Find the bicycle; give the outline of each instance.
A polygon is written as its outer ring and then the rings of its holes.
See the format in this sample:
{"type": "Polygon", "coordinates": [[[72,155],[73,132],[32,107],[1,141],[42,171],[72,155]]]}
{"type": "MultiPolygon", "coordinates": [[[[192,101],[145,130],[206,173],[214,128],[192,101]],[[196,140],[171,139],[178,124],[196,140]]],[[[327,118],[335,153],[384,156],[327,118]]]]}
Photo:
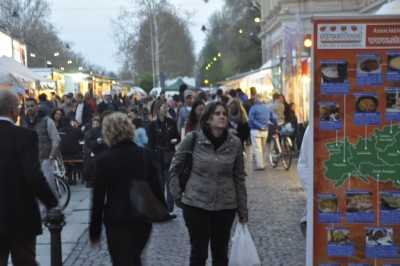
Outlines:
{"type": "Polygon", "coordinates": [[[71,191],[69,186],[67,182],[66,182],[64,178],[57,175],[55,175],[54,178],[55,182],[55,186],[56,192],[59,202],[59,207],[63,210],[67,207],[70,200],[71,195],[71,191]]]}
{"type": "Polygon", "coordinates": [[[59,154],[55,159],[54,163],[55,169],[54,173],[55,187],[56,192],[59,202],[59,207],[63,210],[67,207],[71,197],[71,191],[68,183],[65,178],[66,171],[64,165],[61,155],[59,154]]]}
{"type": "Polygon", "coordinates": [[[288,171],[290,169],[292,158],[292,142],[290,138],[290,132],[287,132],[283,130],[281,130],[281,134],[280,135],[278,130],[276,130],[272,138],[270,143],[269,158],[270,163],[273,168],[276,168],[280,159],[282,160],[282,162],[284,169],[288,171]]]}

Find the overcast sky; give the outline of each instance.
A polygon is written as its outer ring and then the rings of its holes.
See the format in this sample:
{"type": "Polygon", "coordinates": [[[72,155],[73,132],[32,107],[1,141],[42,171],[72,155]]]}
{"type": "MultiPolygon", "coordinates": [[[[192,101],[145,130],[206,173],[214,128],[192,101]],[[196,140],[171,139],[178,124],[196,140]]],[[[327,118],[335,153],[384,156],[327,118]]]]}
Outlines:
{"type": "MultiPolygon", "coordinates": [[[[101,66],[110,71],[117,72],[119,66],[114,56],[117,50],[116,45],[112,39],[112,29],[110,19],[117,17],[121,6],[132,7],[132,0],[127,0],[50,0],[52,12],[51,21],[59,32],[59,37],[65,41],[70,42],[73,50],[82,54],[86,60],[93,64],[101,66]]],[[[191,19],[192,24],[189,28],[193,37],[195,45],[195,53],[198,54],[204,43],[205,34],[200,30],[202,25],[207,25],[209,16],[215,11],[221,10],[224,2],[223,0],[209,0],[207,4],[202,0],[169,0],[169,2],[176,6],[180,10],[194,11],[195,13],[191,19]]]]}

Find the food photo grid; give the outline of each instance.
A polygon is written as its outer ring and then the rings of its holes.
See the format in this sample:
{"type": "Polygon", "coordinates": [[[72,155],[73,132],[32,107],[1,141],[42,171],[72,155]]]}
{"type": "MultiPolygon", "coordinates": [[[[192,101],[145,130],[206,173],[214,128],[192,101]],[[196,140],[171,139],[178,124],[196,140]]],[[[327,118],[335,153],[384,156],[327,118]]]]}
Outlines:
{"type": "Polygon", "coordinates": [[[315,40],[313,64],[314,85],[314,204],[313,247],[312,251],[313,265],[324,266],[400,266],[400,110],[400,43],[381,41],[386,39],[394,41],[396,33],[400,31],[400,18],[384,18],[380,21],[372,18],[324,18],[314,19],[314,32],[315,40]]]}

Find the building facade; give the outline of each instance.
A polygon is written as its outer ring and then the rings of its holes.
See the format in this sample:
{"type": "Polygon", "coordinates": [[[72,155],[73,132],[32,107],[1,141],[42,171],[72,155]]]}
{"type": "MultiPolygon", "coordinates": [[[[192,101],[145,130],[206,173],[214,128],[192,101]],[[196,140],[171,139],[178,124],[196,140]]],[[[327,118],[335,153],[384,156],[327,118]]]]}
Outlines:
{"type": "Polygon", "coordinates": [[[308,112],[310,89],[310,77],[309,73],[310,65],[310,50],[305,49],[303,43],[305,38],[312,35],[312,17],[316,15],[343,15],[348,16],[364,14],[373,14],[383,5],[392,0],[260,0],[261,8],[261,30],[259,36],[262,42],[262,59],[264,64],[278,61],[281,74],[279,79],[281,93],[285,95],[287,100],[296,104],[298,108],[298,112],[301,120],[308,121],[308,112]]]}

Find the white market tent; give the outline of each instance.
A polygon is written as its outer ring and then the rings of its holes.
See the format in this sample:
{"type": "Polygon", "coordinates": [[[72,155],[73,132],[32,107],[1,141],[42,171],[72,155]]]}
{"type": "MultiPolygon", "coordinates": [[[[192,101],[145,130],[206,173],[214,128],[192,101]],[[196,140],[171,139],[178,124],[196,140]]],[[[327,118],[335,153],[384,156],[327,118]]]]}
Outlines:
{"type": "Polygon", "coordinates": [[[376,11],[375,14],[396,14],[396,15],[400,14],[400,0],[393,0],[381,6],[381,8],[376,11]]]}
{"type": "Polygon", "coordinates": [[[20,94],[25,94],[25,88],[34,88],[40,86],[39,82],[52,82],[52,80],[48,79],[37,74],[28,68],[18,62],[14,59],[10,57],[2,56],[0,59],[0,87],[7,87],[12,89],[20,94]]]}
{"type": "Polygon", "coordinates": [[[25,78],[33,81],[46,82],[52,82],[54,81],[44,77],[43,77],[37,74],[28,68],[18,62],[14,59],[10,57],[2,56],[0,59],[0,67],[2,67],[7,70],[12,74],[17,74],[24,77],[25,78]]]}
{"type": "Polygon", "coordinates": [[[11,73],[0,66],[0,88],[4,88],[11,89],[15,92],[19,94],[25,94],[25,90],[23,89],[26,87],[30,87],[30,84],[29,86],[30,81],[17,74],[11,74],[11,73]]]}

